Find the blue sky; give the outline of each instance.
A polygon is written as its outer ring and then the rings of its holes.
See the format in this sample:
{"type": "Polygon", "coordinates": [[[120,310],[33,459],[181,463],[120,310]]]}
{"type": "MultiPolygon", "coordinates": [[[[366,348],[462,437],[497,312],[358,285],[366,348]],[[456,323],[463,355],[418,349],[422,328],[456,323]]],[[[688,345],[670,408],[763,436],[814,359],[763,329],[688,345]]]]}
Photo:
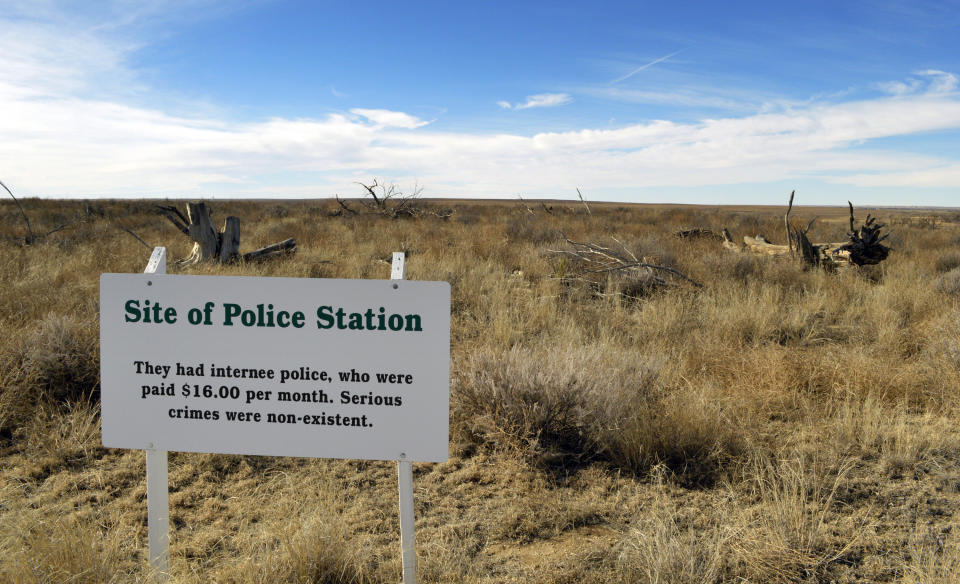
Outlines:
{"type": "Polygon", "coordinates": [[[145,2],[118,0],[92,3],[0,0],[0,178],[20,196],[90,197],[296,197],[361,196],[355,181],[383,180],[427,196],[575,198],[578,186],[589,201],[782,204],[791,189],[803,204],[960,205],[960,2],[851,1],[847,2],[368,2],[201,1],[145,2]]]}

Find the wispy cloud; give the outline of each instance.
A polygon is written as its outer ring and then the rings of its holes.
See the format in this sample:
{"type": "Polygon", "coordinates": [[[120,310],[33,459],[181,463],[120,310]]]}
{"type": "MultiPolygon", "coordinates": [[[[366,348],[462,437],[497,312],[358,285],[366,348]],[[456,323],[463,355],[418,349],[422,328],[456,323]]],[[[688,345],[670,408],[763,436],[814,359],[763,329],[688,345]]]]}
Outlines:
{"type": "Polygon", "coordinates": [[[609,85],[614,85],[623,81],[654,65],[666,61],[683,51],[677,51],[656,59],[636,68],[624,75],[609,82],[609,85]]]}
{"type": "Polygon", "coordinates": [[[505,109],[513,109],[520,110],[539,107],[553,107],[567,104],[572,101],[572,97],[566,93],[545,93],[527,96],[526,101],[521,103],[511,104],[506,101],[498,101],[497,105],[505,109]]]}
{"type": "Polygon", "coordinates": [[[755,110],[762,105],[762,97],[757,91],[748,95],[705,88],[685,87],[670,89],[629,89],[622,87],[601,86],[603,87],[586,87],[578,90],[584,94],[605,99],[629,103],[667,105],[675,107],[689,107],[719,109],[732,111],[755,110]]]}
{"type": "Polygon", "coordinates": [[[430,123],[422,120],[414,116],[401,112],[392,111],[383,109],[367,109],[355,108],[350,110],[350,113],[363,117],[380,127],[387,128],[398,128],[413,129],[421,127],[430,123]]]}
{"type": "Polygon", "coordinates": [[[925,93],[943,94],[950,93],[956,90],[960,81],[956,74],[934,69],[915,71],[914,75],[905,80],[878,83],[877,87],[886,93],[898,96],[925,93]]]}

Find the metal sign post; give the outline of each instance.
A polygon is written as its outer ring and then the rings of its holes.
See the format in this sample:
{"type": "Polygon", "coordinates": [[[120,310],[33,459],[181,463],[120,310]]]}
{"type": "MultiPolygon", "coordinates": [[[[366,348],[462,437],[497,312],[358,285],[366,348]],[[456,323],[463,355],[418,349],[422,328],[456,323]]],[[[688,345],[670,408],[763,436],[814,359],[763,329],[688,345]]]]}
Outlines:
{"type": "MultiPolygon", "coordinates": [[[[168,451],[148,448],[146,454],[148,545],[149,564],[157,571],[157,578],[161,583],[169,580],[169,544],[168,451]]],[[[166,274],[166,251],[164,247],[155,247],[144,273],[153,274],[166,274]]]]}
{"type": "MultiPolygon", "coordinates": [[[[413,490],[412,461],[407,460],[397,460],[399,499],[403,584],[416,584],[416,565],[414,505],[413,490]]],[[[393,252],[392,262],[391,280],[405,280],[405,254],[401,252],[393,252]]]]}

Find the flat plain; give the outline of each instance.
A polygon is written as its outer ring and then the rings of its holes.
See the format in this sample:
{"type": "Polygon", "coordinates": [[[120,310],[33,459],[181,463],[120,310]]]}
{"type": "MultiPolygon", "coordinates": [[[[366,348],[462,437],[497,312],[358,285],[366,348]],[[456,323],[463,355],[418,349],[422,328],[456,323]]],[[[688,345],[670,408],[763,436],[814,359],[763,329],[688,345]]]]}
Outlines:
{"type": "MultiPolygon", "coordinates": [[[[104,448],[100,443],[98,280],[103,272],[142,272],[154,244],[168,247],[170,273],[387,279],[392,251],[407,252],[407,278],[451,282],[451,458],[445,463],[414,465],[419,581],[480,583],[665,582],[955,582],[960,572],[960,213],[948,210],[875,209],[893,252],[879,265],[833,271],[810,269],[790,257],[758,257],[725,249],[713,235],[727,227],[735,239],[759,234],[785,244],[783,208],[500,201],[416,200],[417,216],[393,218],[353,203],[354,215],[333,201],[210,201],[215,223],[232,214],[241,220],[241,252],[295,237],[297,253],[269,261],[178,267],[172,259],[189,256],[191,243],[146,201],[63,201],[21,200],[37,240],[26,244],[27,227],[13,200],[0,207],[0,582],[148,582],[144,452],[104,448]],[[589,244],[654,267],[593,271],[577,244],[589,244]],[[678,230],[709,229],[702,237],[677,238],[678,230]]],[[[172,582],[394,582],[400,579],[396,469],[390,462],[170,453],[172,582]]],[[[818,215],[808,234],[815,241],[843,241],[849,228],[847,208],[794,208],[790,218],[803,225],[818,215]]]]}

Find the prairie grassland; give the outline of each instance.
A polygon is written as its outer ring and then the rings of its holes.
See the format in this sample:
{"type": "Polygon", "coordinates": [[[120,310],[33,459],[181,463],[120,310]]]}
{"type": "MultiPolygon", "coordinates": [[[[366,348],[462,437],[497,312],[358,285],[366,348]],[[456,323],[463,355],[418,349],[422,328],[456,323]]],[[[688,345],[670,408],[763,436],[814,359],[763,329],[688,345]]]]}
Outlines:
{"type": "MultiPolygon", "coordinates": [[[[955,582],[960,574],[960,409],[960,228],[954,215],[912,217],[904,212],[881,211],[896,251],[877,268],[833,274],[804,270],[792,261],[737,255],[711,240],[680,240],[672,232],[686,227],[729,228],[735,237],[760,233],[782,242],[782,209],[604,205],[554,204],[552,214],[513,203],[445,202],[453,216],[393,220],[371,215],[335,216],[335,202],[215,202],[213,219],[240,216],[242,252],[293,236],[299,253],[266,263],[182,269],[190,273],[331,278],[387,278],[391,251],[406,251],[409,279],[449,281],[452,287],[451,459],[446,463],[414,465],[419,573],[422,582],[955,582]],[[586,282],[563,251],[565,238],[627,248],[639,258],[678,269],[704,287],[681,282],[661,289],[640,277],[612,274],[586,282]]],[[[128,227],[151,245],[166,245],[171,258],[188,256],[189,242],[144,202],[73,202],[28,200],[23,203],[38,233],[69,221],[72,225],[27,248],[15,242],[26,230],[12,201],[0,208],[0,582],[147,582],[144,453],[102,448],[99,429],[98,274],[142,271],[150,252],[117,226],[128,227]]],[[[395,469],[392,463],[172,453],[170,463],[173,582],[392,582],[400,575],[395,469]]],[[[846,228],[844,208],[813,226],[814,240],[842,241],[846,228]]],[[[799,207],[797,220],[812,216],[799,207]]]]}

